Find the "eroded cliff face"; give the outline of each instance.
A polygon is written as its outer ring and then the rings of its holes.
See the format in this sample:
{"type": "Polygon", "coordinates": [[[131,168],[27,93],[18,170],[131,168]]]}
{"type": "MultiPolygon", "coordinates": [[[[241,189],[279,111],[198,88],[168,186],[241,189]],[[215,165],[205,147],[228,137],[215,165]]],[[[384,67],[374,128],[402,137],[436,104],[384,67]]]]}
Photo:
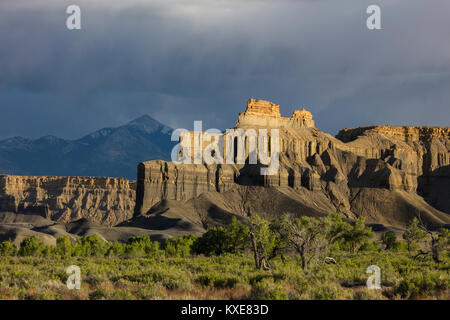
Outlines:
{"type": "Polygon", "coordinates": [[[38,215],[51,220],[61,222],[69,222],[83,218],[105,225],[112,226],[128,219],[132,216],[135,203],[135,182],[124,179],[112,178],[84,177],[43,177],[0,175],[0,212],[8,212],[32,215],[38,215]]]}
{"type": "MultiPolygon", "coordinates": [[[[272,129],[279,130],[279,170],[273,175],[261,175],[262,164],[248,164],[250,136],[243,136],[246,164],[179,164],[163,161],[151,161],[138,164],[138,182],[113,178],[67,177],[36,177],[0,175],[0,233],[5,239],[14,238],[17,242],[30,232],[41,233],[54,237],[68,234],[83,235],[99,232],[106,240],[125,240],[132,235],[150,235],[156,239],[187,234],[200,234],[211,226],[227,223],[234,216],[243,219],[256,213],[270,220],[285,213],[297,215],[321,216],[331,212],[339,212],[346,218],[366,217],[368,222],[403,228],[416,215],[430,225],[450,224],[450,128],[378,126],[343,130],[335,137],[316,129],[311,113],[303,109],[294,111],[292,118],[281,117],[278,105],[265,101],[251,99],[245,112],[240,114],[233,129],[253,129],[260,134],[260,129],[267,130],[267,140],[257,138],[259,150],[269,150],[274,137],[272,129]]],[[[207,140],[202,143],[202,149],[212,142],[207,140]]],[[[188,152],[191,157],[196,148],[190,148],[188,152]]],[[[184,143],[197,139],[192,135],[184,143]]],[[[229,150],[238,150],[230,145],[229,150]]],[[[201,133],[200,140],[206,137],[201,133]]]]}
{"type": "Polygon", "coordinates": [[[318,215],[337,211],[349,218],[364,216],[370,222],[402,227],[416,215],[429,224],[450,224],[450,128],[410,127],[394,127],[384,126],[342,130],[335,138],[315,128],[308,112],[297,112],[297,118],[280,118],[277,104],[260,103],[262,111],[258,115],[258,100],[250,100],[246,112],[240,115],[234,128],[249,129],[261,127],[279,129],[280,159],[280,168],[274,176],[260,176],[260,165],[245,164],[199,165],[182,164],[178,165],[162,161],[153,161],[141,163],[138,168],[136,215],[144,215],[161,200],[190,201],[198,215],[206,220],[216,211],[245,216],[256,213],[268,217],[274,217],[287,212],[302,215],[318,215]]]}

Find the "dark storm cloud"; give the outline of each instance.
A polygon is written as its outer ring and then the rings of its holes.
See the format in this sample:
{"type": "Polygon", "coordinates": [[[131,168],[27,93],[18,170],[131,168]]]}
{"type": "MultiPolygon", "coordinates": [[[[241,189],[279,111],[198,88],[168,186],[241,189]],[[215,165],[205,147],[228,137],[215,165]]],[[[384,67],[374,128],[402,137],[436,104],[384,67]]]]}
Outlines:
{"type": "Polygon", "coordinates": [[[238,113],[244,110],[247,98],[254,97],[268,99],[281,104],[282,113],[287,116],[297,107],[306,106],[312,110],[319,128],[333,132],[340,128],[376,123],[428,125],[448,125],[450,92],[450,46],[448,39],[450,2],[443,0],[434,2],[432,7],[422,0],[376,1],[382,8],[382,31],[367,31],[365,8],[374,1],[221,1],[217,0],[169,1],[96,1],[95,5],[87,1],[43,1],[5,0],[0,5],[0,138],[18,135],[34,137],[48,133],[73,138],[100,127],[118,125],[144,114],[149,114],[170,126],[192,128],[192,120],[203,120],[206,127],[226,128],[232,126],[238,113]],[[70,31],[65,28],[66,6],[77,3],[82,9],[82,31],[70,31]]]}

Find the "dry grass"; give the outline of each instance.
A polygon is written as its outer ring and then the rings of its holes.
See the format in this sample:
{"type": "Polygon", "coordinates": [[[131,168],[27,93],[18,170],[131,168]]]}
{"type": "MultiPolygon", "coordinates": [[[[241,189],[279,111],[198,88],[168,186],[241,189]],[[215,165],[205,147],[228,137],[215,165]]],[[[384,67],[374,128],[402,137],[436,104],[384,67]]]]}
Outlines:
{"type": "Polygon", "coordinates": [[[269,271],[256,270],[251,257],[229,255],[216,257],[169,258],[165,257],[117,258],[97,258],[15,257],[2,258],[0,265],[0,299],[62,299],[66,300],[81,299],[209,299],[217,300],[266,299],[449,299],[450,275],[449,253],[443,255],[443,264],[436,264],[430,259],[423,261],[413,261],[407,254],[395,252],[368,252],[350,256],[344,253],[335,257],[339,265],[317,264],[305,272],[299,267],[296,258],[291,256],[285,264],[278,260],[273,261],[273,269],[269,271]],[[381,269],[382,290],[369,290],[364,286],[367,279],[366,267],[373,264],[378,265],[381,269]],[[73,264],[80,266],[82,275],[81,290],[69,290],[66,286],[67,275],[66,268],[73,264]]]}

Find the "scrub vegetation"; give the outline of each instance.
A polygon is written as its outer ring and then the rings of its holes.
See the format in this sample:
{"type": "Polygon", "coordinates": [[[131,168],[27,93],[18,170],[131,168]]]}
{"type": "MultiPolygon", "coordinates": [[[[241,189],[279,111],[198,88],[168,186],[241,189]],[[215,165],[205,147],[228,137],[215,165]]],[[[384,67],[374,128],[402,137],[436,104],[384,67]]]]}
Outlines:
{"type": "Polygon", "coordinates": [[[314,218],[304,217],[295,219],[285,216],[271,223],[255,215],[246,226],[234,218],[228,226],[212,228],[200,237],[190,236],[169,239],[162,242],[151,241],[150,237],[132,237],[125,243],[104,241],[97,235],[81,237],[72,243],[68,237],[58,238],[56,246],[49,246],[34,237],[24,239],[18,249],[9,241],[0,242],[0,299],[449,299],[450,272],[449,231],[443,228],[437,232],[428,232],[415,218],[401,236],[389,230],[378,239],[362,218],[349,223],[343,221],[338,214],[331,214],[325,218],[314,218]],[[81,270],[81,289],[69,290],[65,283],[70,275],[65,272],[69,265],[78,265],[81,270]],[[371,264],[381,268],[381,289],[368,289],[366,283],[369,275],[366,271],[371,264]]]}

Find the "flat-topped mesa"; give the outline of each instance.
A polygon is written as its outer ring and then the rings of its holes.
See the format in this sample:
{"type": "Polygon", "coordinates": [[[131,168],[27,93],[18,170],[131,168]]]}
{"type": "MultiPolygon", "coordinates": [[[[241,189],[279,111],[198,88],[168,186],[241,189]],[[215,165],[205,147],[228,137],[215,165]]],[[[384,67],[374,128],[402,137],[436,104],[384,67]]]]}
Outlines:
{"type": "Polygon", "coordinates": [[[246,115],[260,116],[274,118],[281,118],[281,115],[279,109],[279,105],[277,105],[269,101],[257,99],[250,99],[248,102],[246,111],[245,112],[246,115]]]}
{"type": "Polygon", "coordinates": [[[291,118],[286,117],[282,117],[279,110],[279,106],[269,101],[256,99],[250,99],[248,102],[247,107],[245,112],[239,114],[239,116],[235,128],[278,128],[283,129],[314,128],[315,126],[311,113],[305,109],[295,110],[291,118]]]}
{"type": "Polygon", "coordinates": [[[398,138],[405,141],[414,140],[427,140],[432,138],[443,139],[450,139],[450,127],[406,126],[392,126],[385,125],[381,126],[373,126],[353,128],[346,128],[341,130],[335,137],[344,142],[354,141],[359,136],[371,134],[381,134],[398,138]]]}

